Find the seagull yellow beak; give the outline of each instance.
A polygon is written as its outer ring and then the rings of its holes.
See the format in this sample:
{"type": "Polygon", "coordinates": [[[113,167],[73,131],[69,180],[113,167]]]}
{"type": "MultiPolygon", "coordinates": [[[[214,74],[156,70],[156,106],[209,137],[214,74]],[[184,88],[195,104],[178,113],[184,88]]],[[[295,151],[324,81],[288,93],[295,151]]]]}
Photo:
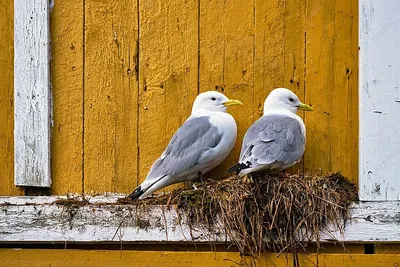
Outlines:
{"type": "Polygon", "coordinates": [[[306,104],[301,103],[298,107],[299,110],[312,111],[313,111],[313,108],[310,106],[306,104]]]}
{"type": "Polygon", "coordinates": [[[239,105],[243,106],[243,103],[241,101],[232,99],[230,99],[228,100],[222,104],[227,107],[228,106],[232,106],[239,105]]]}

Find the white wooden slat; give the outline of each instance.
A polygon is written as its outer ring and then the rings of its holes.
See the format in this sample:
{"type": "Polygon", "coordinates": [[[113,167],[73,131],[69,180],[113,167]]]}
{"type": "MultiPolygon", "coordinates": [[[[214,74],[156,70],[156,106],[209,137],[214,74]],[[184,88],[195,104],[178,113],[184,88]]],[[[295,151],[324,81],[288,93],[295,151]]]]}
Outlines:
{"type": "MultiPolygon", "coordinates": [[[[146,242],[150,243],[169,242],[192,243],[194,239],[197,243],[218,242],[223,242],[227,240],[223,229],[216,228],[216,232],[208,232],[196,228],[191,229],[185,224],[184,213],[179,218],[176,206],[149,206],[119,205],[115,204],[116,200],[122,196],[99,197],[88,198],[88,205],[76,207],[57,205],[53,202],[59,199],[65,199],[65,197],[55,197],[48,197],[30,197],[6,197],[0,198],[0,242],[135,242],[146,242]]],[[[321,233],[321,240],[327,242],[335,241],[354,242],[398,242],[400,238],[399,216],[400,212],[400,202],[364,202],[352,204],[350,211],[350,218],[346,223],[344,234],[338,231],[327,234],[321,233]]]]}
{"type": "Polygon", "coordinates": [[[359,113],[359,190],[360,199],[368,201],[376,200],[380,201],[387,200],[400,200],[400,177],[398,169],[400,161],[400,78],[400,0],[359,0],[359,44],[360,48],[359,61],[359,102],[360,106],[359,113]]]}
{"type": "Polygon", "coordinates": [[[50,166],[50,77],[49,68],[50,64],[49,5],[48,0],[14,0],[14,122],[14,163],[15,185],[23,186],[51,187],[50,166]]]}

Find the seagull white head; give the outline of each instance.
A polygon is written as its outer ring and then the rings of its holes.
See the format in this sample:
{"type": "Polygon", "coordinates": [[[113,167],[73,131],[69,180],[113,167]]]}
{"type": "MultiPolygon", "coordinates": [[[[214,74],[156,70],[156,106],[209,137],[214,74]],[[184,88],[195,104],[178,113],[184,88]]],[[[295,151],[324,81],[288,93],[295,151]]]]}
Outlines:
{"type": "Polygon", "coordinates": [[[271,112],[269,111],[282,110],[288,110],[294,113],[296,113],[298,109],[312,112],[313,108],[306,104],[301,103],[297,95],[288,89],[284,88],[277,88],[272,91],[265,100],[264,105],[264,114],[271,112]]]}
{"type": "Polygon", "coordinates": [[[241,105],[243,105],[241,101],[232,99],[228,99],[225,95],[216,91],[208,91],[198,95],[193,103],[192,114],[200,112],[203,110],[207,111],[216,112],[226,112],[228,106],[241,105]]]}

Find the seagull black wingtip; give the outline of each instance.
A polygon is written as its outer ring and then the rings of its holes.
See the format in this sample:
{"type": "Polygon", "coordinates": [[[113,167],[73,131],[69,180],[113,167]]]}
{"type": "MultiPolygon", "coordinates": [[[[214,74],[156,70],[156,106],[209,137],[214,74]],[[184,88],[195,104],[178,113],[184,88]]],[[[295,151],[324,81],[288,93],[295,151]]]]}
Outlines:
{"type": "Polygon", "coordinates": [[[233,172],[237,174],[239,174],[241,170],[246,169],[250,167],[248,164],[242,163],[238,163],[234,165],[229,168],[226,172],[229,173],[233,173],[233,172]]]}
{"type": "Polygon", "coordinates": [[[141,186],[140,186],[137,188],[129,195],[128,196],[127,198],[131,198],[133,200],[138,199],[142,194],[143,196],[144,192],[145,191],[141,190],[141,186]]]}

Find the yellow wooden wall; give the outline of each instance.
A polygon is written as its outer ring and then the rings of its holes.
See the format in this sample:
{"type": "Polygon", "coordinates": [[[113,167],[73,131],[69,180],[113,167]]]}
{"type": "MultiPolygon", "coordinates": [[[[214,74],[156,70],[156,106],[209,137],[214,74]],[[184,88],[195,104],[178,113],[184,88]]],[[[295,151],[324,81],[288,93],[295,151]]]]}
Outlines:
{"type": "MultiPolygon", "coordinates": [[[[230,156],[212,175],[224,175],[224,170],[238,159],[241,140],[246,130],[262,113],[262,102],[274,87],[286,87],[297,93],[302,101],[313,105],[315,111],[304,116],[307,128],[307,147],[304,161],[301,166],[307,171],[321,173],[340,171],[355,182],[357,178],[358,101],[357,94],[358,13],[357,0],[346,1],[338,0],[313,1],[309,0],[237,0],[233,1],[221,0],[200,1],[196,0],[123,0],[119,1],[97,0],[57,0],[51,12],[51,31],[52,57],[51,68],[54,114],[54,127],[52,131],[52,194],[81,193],[130,192],[144,179],[152,163],[161,153],[174,132],[190,113],[192,102],[199,92],[221,88],[228,97],[243,100],[244,107],[230,109],[237,121],[239,133],[236,146],[230,156]]],[[[0,59],[2,70],[0,74],[0,195],[16,195],[24,193],[13,186],[13,0],[3,0],[0,5],[0,59]]]]}
{"type": "MultiPolygon", "coordinates": [[[[239,266],[248,267],[266,267],[271,266],[282,267],[286,266],[289,267],[294,266],[292,257],[282,254],[277,258],[275,253],[264,254],[260,259],[256,260],[246,257],[241,257],[238,252],[208,252],[200,251],[196,252],[190,251],[171,251],[101,250],[41,249],[20,249],[16,250],[8,249],[0,249],[0,255],[3,259],[0,263],[0,267],[23,267],[27,266],[36,267],[51,266],[64,267],[85,267],[89,266],[106,267],[118,267],[122,266],[143,267],[163,266],[170,267],[235,267],[239,266]]],[[[299,266],[306,267],[313,267],[317,266],[330,267],[375,267],[392,266],[396,267],[400,261],[400,255],[396,253],[371,254],[367,255],[363,254],[351,254],[343,251],[341,254],[307,254],[298,256],[299,266]]]]}

